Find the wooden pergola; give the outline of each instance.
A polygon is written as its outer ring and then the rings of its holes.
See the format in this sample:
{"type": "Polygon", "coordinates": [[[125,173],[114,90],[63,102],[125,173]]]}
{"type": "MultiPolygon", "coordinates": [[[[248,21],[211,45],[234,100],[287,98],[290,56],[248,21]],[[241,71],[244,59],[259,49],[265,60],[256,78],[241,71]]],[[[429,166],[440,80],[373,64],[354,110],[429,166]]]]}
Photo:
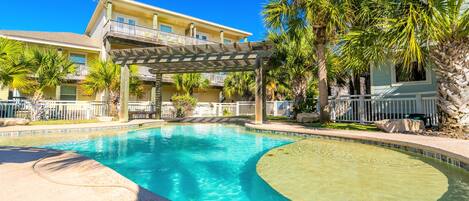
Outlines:
{"type": "Polygon", "coordinates": [[[150,72],[156,75],[155,84],[155,99],[157,118],[161,118],[161,106],[162,100],[161,87],[163,74],[192,73],[209,73],[224,72],[247,71],[255,71],[256,77],[255,108],[255,122],[260,124],[264,122],[266,117],[266,98],[265,81],[267,68],[265,63],[272,54],[272,45],[265,42],[249,42],[245,43],[221,44],[190,45],[182,46],[141,48],[113,50],[109,52],[116,64],[121,65],[121,78],[120,103],[119,119],[124,122],[128,121],[129,81],[129,65],[136,65],[150,67],[150,72]]]}

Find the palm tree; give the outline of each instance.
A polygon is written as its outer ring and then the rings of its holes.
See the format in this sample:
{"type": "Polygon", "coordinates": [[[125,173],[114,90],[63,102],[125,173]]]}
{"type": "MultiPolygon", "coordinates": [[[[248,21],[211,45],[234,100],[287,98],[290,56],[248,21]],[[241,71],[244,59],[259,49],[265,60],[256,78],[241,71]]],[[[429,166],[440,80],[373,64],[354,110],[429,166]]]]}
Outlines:
{"type": "Polygon", "coordinates": [[[233,72],[228,74],[224,81],[223,93],[228,97],[232,98],[233,97],[239,97],[244,101],[251,101],[254,99],[255,83],[255,76],[253,72],[233,72]]]}
{"type": "Polygon", "coordinates": [[[359,15],[372,20],[366,23],[366,27],[356,27],[357,31],[349,34],[350,42],[363,44],[358,46],[363,47],[368,43],[380,44],[381,48],[386,48],[388,53],[392,55],[395,61],[404,63],[405,67],[411,68],[413,62],[418,62],[420,67],[426,64],[432,66],[437,76],[438,92],[438,108],[440,119],[440,130],[458,135],[468,131],[469,119],[469,59],[469,17],[468,4],[463,0],[399,0],[385,1],[375,0],[363,5],[365,9],[361,9],[359,15]],[[374,38],[368,37],[375,34],[374,38]]]}
{"type": "Polygon", "coordinates": [[[36,80],[34,100],[42,99],[43,93],[46,88],[54,88],[62,83],[66,80],[67,75],[75,71],[75,67],[73,63],[69,60],[68,56],[64,55],[56,50],[50,49],[33,48],[28,52],[27,59],[29,67],[33,70],[36,80]]]}
{"type": "Polygon", "coordinates": [[[186,94],[193,95],[195,89],[204,89],[208,87],[210,83],[208,79],[207,79],[200,73],[187,73],[185,74],[177,74],[173,75],[173,80],[176,86],[176,88],[178,92],[182,92],[186,94]]]}
{"type": "Polygon", "coordinates": [[[43,106],[37,102],[43,99],[44,90],[47,88],[54,88],[64,82],[68,74],[73,73],[75,69],[74,64],[70,61],[68,57],[53,49],[31,48],[26,51],[25,56],[26,64],[31,71],[33,72],[31,81],[29,86],[25,87],[22,91],[26,93],[34,94],[31,100],[32,107],[31,114],[31,120],[38,120],[43,118],[44,112],[43,106]]]}
{"type": "MultiPolygon", "coordinates": [[[[110,116],[117,116],[117,106],[119,102],[120,90],[120,73],[121,69],[119,65],[115,64],[111,61],[105,61],[97,60],[93,61],[89,67],[89,73],[85,78],[82,83],[84,90],[85,94],[93,94],[104,93],[104,101],[108,104],[108,108],[110,108],[110,116]]],[[[141,82],[138,78],[138,67],[134,65],[129,66],[130,74],[129,83],[130,93],[138,96],[143,93],[141,85],[141,82]]]]}
{"type": "Polygon", "coordinates": [[[26,88],[30,83],[30,79],[27,77],[31,74],[31,70],[27,67],[23,53],[24,44],[18,41],[11,40],[4,38],[0,38],[0,83],[1,87],[7,87],[19,89],[26,88]]]}
{"type": "Polygon", "coordinates": [[[328,98],[327,65],[327,48],[331,45],[331,41],[336,38],[340,31],[346,29],[346,23],[351,14],[350,10],[352,3],[347,0],[271,0],[264,8],[263,14],[265,18],[265,22],[268,27],[281,32],[288,32],[294,35],[300,30],[305,28],[311,30],[314,34],[313,46],[316,53],[316,58],[318,69],[318,81],[320,109],[320,116],[321,122],[326,122],[330,121],[328,98]]]}
{"type": "MultiPolygon", "coordinates": [[[[312,78],[312,72],[314,65],[310,58],[314,55],[314,51],[309,46],[309,40],[312,35],[305,31],[302,33],[295,33],[299,37],[293,37],[284,33],[277,33],[273,32],[269,34],[269,40],[274,42],[276,51],[271,60],[272,65],[281,67],[283,75],[287,76],[283,78],[287,82],[294,99],[294,114],[301,112],[303,106],[306,102],[308,86],[312,78]]],[[[278,77],[277,79],[282,79],[282,77],[278,77]]]]}

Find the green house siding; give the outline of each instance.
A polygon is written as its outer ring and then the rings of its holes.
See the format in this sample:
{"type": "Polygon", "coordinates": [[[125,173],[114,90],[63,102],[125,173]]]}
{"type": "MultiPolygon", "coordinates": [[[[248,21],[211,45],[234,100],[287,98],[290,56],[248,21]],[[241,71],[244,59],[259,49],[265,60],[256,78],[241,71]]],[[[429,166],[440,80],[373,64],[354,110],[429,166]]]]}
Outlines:
{"type": "Polygon", "coordinates": [[[393,79],[394,73],[392,72],[394,64],[391,62],[387,62],[386,64],[376,67],[371,70],[371,93],[379,95],[388,94],[413,94],[420,93],[424,94],[423,97],[427,94],[435,93],[437,88],[436,84],[436,80],[435,73],[431,69],[427,69],[427,81],[416,82],[402,83],[393,83],[394,77],[393,79]]]}

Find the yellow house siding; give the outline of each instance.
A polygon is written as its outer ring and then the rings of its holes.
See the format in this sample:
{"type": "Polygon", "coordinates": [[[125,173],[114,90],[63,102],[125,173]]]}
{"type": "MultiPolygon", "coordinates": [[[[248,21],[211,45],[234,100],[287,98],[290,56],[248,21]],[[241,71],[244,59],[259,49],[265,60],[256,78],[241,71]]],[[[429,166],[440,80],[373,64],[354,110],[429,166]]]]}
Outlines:
{"type": "Polygon", "coordinates": [[[83,89],[82,85],[78,84],[76,85],[77,87],[77,94],[76,98],[77,96],[77,101],[94,101],[96,100],[96,96],[94,95],[89,95],[84,92],[84,87],[83,89]]]}
{"type": "Polygon", "coordinates": [[[54,87],[48,87],[44,89],[43,94],[45,100],[56,100],[56,88],[54,87]]]}
{"type": "MultiPolygon", "coordinates": [[[[215,88],[210,88],[202,91],[198,91],[194,92],[193,97],[197,98],[198,102],[219,102],[219,94],[221,91],[221,89],[215,88]]],[[[177,93],[176,89],[174,85],[163,85],[162,90],[162,100],[165,102],[169,102],[172,96],[176,94],[177,93]]]]}
{"type": "Polygon", "coordinates": [[[226,28],[214,26],[214,25],[201,22],[194,21],[191,19],[178,16],[168,13],[163,12],[161,13],[156,13],[155,11],[134,6],[121,2],[114,2],[112,9],[112,19],[115,20],[119,16],[123,17],[127,19],[131,19],[136,20],[137,25],[149,28],[153,28],[153,18],[154,14],[158,14],[158,25],[162,24],[169,25],[173,28],[173,33],[180,35],[189,36],[188,30],[191,23],[194,23],[197,30],[197,32],[202,32],[208,36],[210,41],[220,42],[220,31],[224,30],[224,38],[232,40],[234,42],[238,41],[245,37],[250,36],[244,33],[240,33],[226,28]]]}
{"type": "Polygon", "coordinates": [[[197,102],[219,102],[220,92],[221,91],[220,89],[210,88],[202,91],[198,91],[194,92],[193,96],[199,101],[197,102]]]}
{"type": "Polygon", "coordinates": [[[8,100],[9,94],[9,88],[7,87],[0,87],[0,100],[8,100]]]}

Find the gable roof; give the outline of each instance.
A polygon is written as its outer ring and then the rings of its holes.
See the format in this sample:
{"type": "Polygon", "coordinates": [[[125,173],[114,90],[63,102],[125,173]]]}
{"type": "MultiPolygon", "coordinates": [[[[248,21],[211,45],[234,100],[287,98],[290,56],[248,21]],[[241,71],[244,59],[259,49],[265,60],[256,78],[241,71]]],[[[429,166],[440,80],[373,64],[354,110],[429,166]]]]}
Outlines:
{"type": "Polygon", "coordinates": [[[20,41],[35,43],[66,47],[91,50],[96,51],[100,51],[100,45],[99,41],[88,36],[80,34],[65,32],[47,32],[25,31],[18,31],[4,30],[0,30],[0,37],[4,37],[20,41]]]}

